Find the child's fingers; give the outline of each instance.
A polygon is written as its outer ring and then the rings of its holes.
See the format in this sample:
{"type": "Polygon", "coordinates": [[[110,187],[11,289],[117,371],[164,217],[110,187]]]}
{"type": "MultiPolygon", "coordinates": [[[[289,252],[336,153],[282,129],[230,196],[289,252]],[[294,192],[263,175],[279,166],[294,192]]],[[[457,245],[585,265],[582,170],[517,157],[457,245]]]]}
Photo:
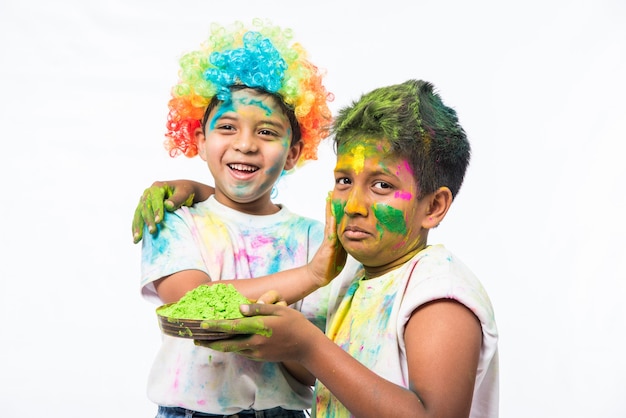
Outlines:
{"type": "MultiPolygon", "coordinates": [[[[240,306],[241,313],[248,317],[265,316],[269,316],[276,315],[281,308],[282,310],[285,305],[276,303],[272,304],[260,303],[254,303],[250,304],[245,304],[240,306]]],[[[255,319],[263,323],[263,318],[245,318],[238,321],[251,320],[255,319]]]]}
{"type": "MultiPolygon", "coordinates": [[[[163,208],[165,199],[171,194],[171,192],[167,184],[163,183],[162,185],[156,185],[154,184],[147,190],[146,215],[150,216],[144,219],[151,224],[155,224],[162,221],[164,212],[163,208]]],[[[150,232],[155,232],[151,228],[150,232]]]]}
{"type": "Polygon", "coordinates": [[[215,340],[211,341],[202,341],[194,340],[194,344],[205,347],[210,348],[217,351],[223,352],[236,353],[245,356],[250,349],[250,343],[246,342],[249,337],[245,338],[237,337],[232,338],[215,340]]]}
{"type": "Polygon", "coordinates": [[[143,233],[144,224],[140,205],[135,210],[132,223],[132,227],[133,241],[135,244],[141,241],[143,233]]]}
{"type": "Polygon", "coordinates": [[[152,211],[152,206],[150,202],[150,189],[145,189],[139,201],[134,213],[132,225],[133,240],[136,243],[142,239],[144,226],[147,225],[150,232],[156,231],[156,227],[154,221],[154,215],[152,211]]]}
{"type": "Polygon", "coordinates": [[[271,332],[265,323],[263,315],[271,315],[277,307],[276,305],[262,304],[252,304],[250,305],[242,305],[241,310],[244,315],[251,316],[238,319],[214,320],[208,320],[202,321],[201,326],[203,331],[214,332],[222,332],[232,334],[252,334],[269,335],[271,332]]]}
{"type": "Polygon", "coordinates": [[[165,200],[164,205],[165,209],[169,211],[174,211],[183,206],[193,206],[195,194],[192,187],[185,182],[179,181],[173,181],[174,185],[170,183],[156,182],[152,185],[158,185],[163,187],[165,200]]]}
{"type": "Polygon", "coordinates": [[[193,204],[194,194],[191,188],[182,186],[178,187],[170,186],[167,182],[155,181],[149,188],[145,189],[142,195],[134,214],[132,225],[133,241],[137,243],[142,240],[144,226],[147,226],[150,233],[154,234],[157,230],[157,224],[163,220],[165,210],[172,212],[183,206],[190,206],[193,204]]]}
{"type": "Polygon", "coordinates": [[[263,294],[257,299],[256,303],[263,304],[281,304],[281,302],[283,302],[282,304],[286,307],[286,303],[280,294],[275,290],[271,290],[263,294]]]}
{"type": "Polygon", "coordinates": [[[337,229],[336,220],[333,211],[331,195],[332,192],[329,192],[327,196],[325,210],[325,217],[326,221],[325,226],[325,234],[326,238],[332,240],[336,239],[336,227],[337,229]]]}
{"type": "Polygon", "coordinates": [[[334,255],[334,265],[330,273],[332,277],[341,271],[347,259],[347,254],[345,250],[342,246],[338,238],[337,231],[337,220],[331,196],[333,192],[329,192],[326,202],[326,214],[325,237],[330,242],[333,247],[334,255]]]}

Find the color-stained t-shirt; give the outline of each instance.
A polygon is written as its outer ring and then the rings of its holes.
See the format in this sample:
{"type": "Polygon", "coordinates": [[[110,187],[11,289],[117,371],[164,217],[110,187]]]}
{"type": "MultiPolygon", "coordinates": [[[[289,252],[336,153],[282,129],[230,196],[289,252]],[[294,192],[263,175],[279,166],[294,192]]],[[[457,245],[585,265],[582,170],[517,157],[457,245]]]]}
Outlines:
{"type": "MultiPolygon", "coordinates": [[[[194,269],[206,272],[213,281],[228,279],[247,279],[266,275],[306,264],[315,253],[323,238],[323,226],[320,222],[294,214],[284,207],[275,214],[264,216],[253,216],[236,211],[218,203],[213,196],[206,201],[166,214],[157,234],[153,236],[146,231],[143,237],[141,291],[146,299],[161,304],[153,284],[155,280],[183,270],[194,269]]],[[[211,414],[233,414],[246,409],[262,410],[280,406],[287,409],[302,410],[312,406],[312,389],[296,381],[276,363],[257,362],[235,354],[218,352],[204,347],[195,346],[192,340],[162,335],[162,342],[149,376],[148,397],[158,405],[180,407],[211,414]]],[[[326,305],[326,288],[322,288],[295,305],[308,318],[322,329],[325,325],[326,305]]]]}
{"type": "MultiPolygon", "coordinates": [[[[382,377],[405,388],[409,388],[409,381],[405,342],[403,336],[405,327],[413,312],[420,306],[431,301],[443,298],[452,298],[469,308],[480,320],[483,338],[479,360],[470,417],[493,418],[498,417],[498,394],[499,388],[497,342],[498,336],[493,309],[489,298],[482,285],[470,270],[457,258],[441,245],[427,247],[403,266],[381,276],[367,280],[363,279],[363,271],[357,272],[357,281],[353,282],[335,311],[329,311],[326,335],[357,360],[382,377]]],[[[349,412],[322,383],[318,382],[316,388],[316,417],[351,418],[349,412]]],[[[350,278],[338,277],[332,284],[337,285],[342,282],[350,282],[350,278]]]]}

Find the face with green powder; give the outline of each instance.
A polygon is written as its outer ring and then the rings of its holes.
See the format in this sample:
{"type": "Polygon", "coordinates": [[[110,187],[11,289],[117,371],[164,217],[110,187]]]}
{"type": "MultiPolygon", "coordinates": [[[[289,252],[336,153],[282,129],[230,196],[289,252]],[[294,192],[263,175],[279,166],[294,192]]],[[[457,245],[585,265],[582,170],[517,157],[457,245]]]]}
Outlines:
{"type": "Polygon", "coordinates": [[[390,152],[388,142],[379,138],[349,142],[340,146],[337,153],[337,163],[334,171],[335,177],[335,185],[332,197],[333,210],[338,224],[338,236],[345,250],[363,264],[372,274],[381,274],[392,269],[406,261],[425,246],[427,230],[421,224],[428,214],[429,206],[428,199],[417,200],[418,186],[411,169],[406,159],[400,158],[390,152]]]}

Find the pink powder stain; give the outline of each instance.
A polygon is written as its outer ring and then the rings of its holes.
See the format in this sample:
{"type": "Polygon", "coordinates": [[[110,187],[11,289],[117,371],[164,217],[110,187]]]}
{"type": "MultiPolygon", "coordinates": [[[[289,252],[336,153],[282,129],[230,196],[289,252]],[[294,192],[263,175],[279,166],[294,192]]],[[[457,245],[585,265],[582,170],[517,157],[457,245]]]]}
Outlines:
{"type": "Polygon", "coordinates": [[[173,385],[173,389],[177,389],[179,387],[179,383],[180,373],[181,371],[179,367],[176,371],[176,377],[174,380],[173,385]]]}
{"type": "Polygon", "coordinates": [[[207,401],[206,403],[206,400],[198,400],[197,403],[199,405],[206,405],[207,401]]]}
{"type": "Polygon", "coordinates": [[[397,250],[405,246],[406,245],[406,241],[402,241],[393,246],[393,249],[396,250],[397,250]]]}
{"type": "Polygon", "coordinates": [[[404,160],[401,164],[398,165],[398,168],[396,174],[399,176],[405,173],[408,175],[413,175],[413,173],[408,161],[404,160]]]}
{"type": "Polygon", "coordinates": [[[252,247],[254,248],[258,248],[270,243],[274,242],[274,238],[270,237],[262,236],[258,236],[256,237],[255,237],[252,243],[252,247]]]}
{"type": "Polygon", "coordinates": [[[233,254],[235,260],[239,261],[242,260],[247,260],[248,258],[247,251],[244,249],[242,249],[237,252],[233,254]]]}
{"type": "MultiPolygon", "coordinates": [[[[407,160],[404,160],[398,165],[396,173],[397,177],[411,176],[414,174],[407,160]]],[[[394,197],[405,200],[411,200],[413,196],[411,192],[401,190],[395,192],[394,197]]]]}
{"type": "Polygon", "coordinates": [[[396,191],[394,195],[395,198],[397,198],[405,200],[411,200],[412,196],[412,193],[405,191],[396,191]]]}

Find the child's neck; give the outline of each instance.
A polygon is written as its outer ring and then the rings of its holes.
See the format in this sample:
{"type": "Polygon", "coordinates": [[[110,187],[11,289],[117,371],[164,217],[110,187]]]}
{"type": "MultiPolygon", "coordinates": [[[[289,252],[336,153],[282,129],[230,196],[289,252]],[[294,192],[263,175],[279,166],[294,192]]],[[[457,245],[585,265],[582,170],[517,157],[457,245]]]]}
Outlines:
{"type": "Polygon", "coordinates": [[[242,203],[243,202],[236,202],[223,196],[219,196],[216,192],[215,198],[218,202],[232,209],[246,214],[260,216],[265,216],[275,214],[281,210],[281,206],[272,202],[270,199],[259,199],[255,201],[242,203]]]}
{"type": "Polygon", "coordinates": [[[378,277],[388,273],[396,269],[401,267],[411,260],[414,256],[427,247],[427,245],[425,244],[405,253],[398,258],[391,262],[381,266],[368,266],[363,264],[365,272],[365,280],[370,279],[378,277]]]}

